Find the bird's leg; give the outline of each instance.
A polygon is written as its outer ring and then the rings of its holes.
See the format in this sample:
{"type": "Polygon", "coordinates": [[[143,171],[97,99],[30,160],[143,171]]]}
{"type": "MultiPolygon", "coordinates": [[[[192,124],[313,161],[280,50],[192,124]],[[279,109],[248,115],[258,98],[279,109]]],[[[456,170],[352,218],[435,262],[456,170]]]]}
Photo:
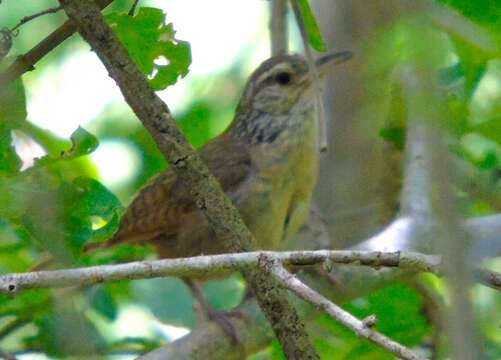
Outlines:
{"type": "Polygon", "coordinates": [[[219,311],[215,309],[209,304],[201,286],[199,283],[191,279],[184,278],[183,280],[189,288],[192,294],[198,303],[199,313],[203,319],[216,322],[229,337],[234,344],[240,343],[240,340],[234,326],[228,318],[232,316],[242,318],[243,315],[236,311],[230,312],[219,311]]]}

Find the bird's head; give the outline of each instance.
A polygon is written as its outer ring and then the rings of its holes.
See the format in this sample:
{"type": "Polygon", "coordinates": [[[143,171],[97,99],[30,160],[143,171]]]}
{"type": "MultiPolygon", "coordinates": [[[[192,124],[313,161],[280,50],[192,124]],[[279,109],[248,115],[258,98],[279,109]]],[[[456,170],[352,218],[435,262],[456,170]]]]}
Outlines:
{"type": "MultiPolygon", "coordinates": [[[[254,72],[249,79],[245,88],[244,93],[240,102],[237,112],[252,109],[272,114],[280,114],[289,112],[300,100],[308,102],[313,100],[313,96],[312,85],[314,77],[308,66],[308,63],[304,57],[299,55],[280,55],[271,58],[263,62],[254,72]]],[[[321,76],[327,72],[334,64],[338,64],[347,60],[351,57],[351,52],[338,52],[326,54],[315,61],[315,66],[318,73],[321,76]]]]}

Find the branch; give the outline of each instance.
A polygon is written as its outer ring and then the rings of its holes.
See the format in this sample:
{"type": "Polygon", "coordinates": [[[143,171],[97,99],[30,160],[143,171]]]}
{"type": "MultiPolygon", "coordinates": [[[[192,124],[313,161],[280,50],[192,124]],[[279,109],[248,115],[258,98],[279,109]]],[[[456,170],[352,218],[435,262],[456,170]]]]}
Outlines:
{"type": "MultiPolygon", "coordinates": [[[[60,0],[69,18],[74,22],[83,38],[88,42],[106,67],[110,75],[117,83],[126,101],[155,141],[160,151],[169,162],[179,178],[190,191],[196,203],[207,219],[218,240],[228,252],[236,252],[247,251],[253,248],[254,238],[243,222],[238,211],[224,193],[220,185],[177,127],[166,104],[158,97],[109,26],[108,27],[94,1],[60,0]]],[[[262,272],[252,270],[245,275],[262,308],[271,324],[286,354],[290,359],[299,358],[317,359],[318,356],[309,342],[305,329],[293,307],[289,304],[283,290],[273,284],[272,280],[262,272]]]]}
{"type": "Polygon", "coordinates": [[[271,46],[271,52],[272,56],[283,54],[286,54],[288,51],[288,37],[287,14],[287,0],[271,0],[271,15],[270,24],[271,46]]]}
{"type": "MultiPolygon", "coordinates": [[[[156,350],[140,359],[145,360],[173,360],[185,357],[196,360],[240,359],[245,355],[251,355],[268,346],[273,339],[271,330],[263,315],[259,317],[260,311],[255,301],[249,300],[234,310],[243,315],[244,322],[234,317],[229,319],[241,339],[241,346],[237,347],[222,338],[226,337],[220,327],[207,324],[200,324],[185,336],[156,350]]],[[[329,282],[315,274],[307,280],[315,282],[315,288],[321,288],[322,292],[330,298],[340,302],[346,302],[355,298],[369,293],[399,278],[397,272],[386,269],[374,270],[370,268],[356,267],[356,272],[344,266],[334,270],[334,276],[342,281],[347,280],[352,280],[354,291],[340,291],[329,282]],[[361,271],[365,275],[360,275],[361,271]]],[[[303,319],[310,319],[318,314],[317,310],[302,301],[296,301],[296,305],[303,319]]]]}
{"type": "MultiPolygon", "coordinates": [[[[27,72],[35,69],[35,64],[55,48],[68,38],[76,31],[75,27],[71,21],[67,21],[24,55],[19,56],[15,61],[2,72],[0,74],[0,89],[4,88],[9,83],[27,72]]],[[[114,0],[97,0],[96,2],[101,9],[103,9],[109,5],[114,0]]]]}
{"type": "Polygon", "coordinates": [[[415,121],[409,120],[407,127],[405,157],[406,155],[403,183],[401,193],[401,214],[404,216],[410,216],[414,218],[420,218],[427,219],[432,215],[431,194],[432,189],[430,171],[431,160],[430,147],[430,130],[427,124],[420,121],[415,121]]]}
{"type": "Polygon", "coordinates": [[[287,271],[280,263],[275,262],[271,259],[267,259],[269,265],[270,273],[276,277],[284,287],[290,290],[300,298],[312,304],[330,315],[339,322],[353,331],[359,336],[365,338],[382,347],[403,359],[414,360],[420,360],[424,359],[415,354],[409,349],[379,333],[371,328],[374,323],[373,319],[370,320],[370,325],[365,321],[361,321],[320,294],[308,287],[295,276],[287,271]]]}
{"type": "MultiPolygon", "coordinates": [[[[429,272],[442,275],[440,255],[427,255],[411,252],[392,252],[341,250],[317,250],[315,251],[298,251],[278,252],[264,251],[203,256],[183,258],[141,261],[110,265],[103,265],[71,269],[7,274],[0,276],[0,293],[14,294],[20,291],[29,289],[86,286],[110,281],[123,280],[144,279],[171,276],[180,277],[197,277],[224,274],[229,272],[244,271],[261,266],[260,259],[265,258],[274,260],[285,266],[309,266],[321,264],[340,264],[372,267],[377,269],[383,267],[392,267],[415,273],[420,272],[429,272]]],[[[479,281],[501,291],[501,278],[499,274],[488,270],[478,270],[479,281]]]]}
{"type": "MultiPolygon", "coordinates": [[[[343,303],[368,294],[390,283],[413,276],[415,272],[393,267],[379,267],[372,268],[359,266],[345,265],[335,267],[328,273],[329,277],[334,279],[335,283],[315,274],[305,274],[308,278],[308,283],[315,282],[315,289],[320,289],[325,296],[338,303],[343,303]]],[[[195,359],[214,360],[223,358],[238,359],[236,347],[220,339],[225,336],[218,327],[214,328],[215,333],[210,333],[206,325],[200,325],[184,337],[154,351],[156,357],[146,359],[176,359],[182,354],[188,354],[195,359]],[[176,352],[175,349],[182,349],[187,352],[176,352]],[[196,355],[204,349],[201,356],[196,355]]],[[[361,243],[358,248],[385,249],[391,251],[396,251],[400,249],[412,250],[414,246],[421,247],[421,242],[425,244],[436,238],[436,234],[421,222],[416,222],[409,218],[401,218],[396,220],[380,233],[361,243]]],[[[268,327],[264,318],[256,318],[257,306],[249,302],[238,307],[236,311],[243,314],[247,321],[243,322],[233,318],[230,320],[237,333],[258,333],[260,338],[250,337],[241,343],[245,349],[250,349],[246,354],[251,354],[267,345],[274,338],[270,335],[267,341],[261,337],[268,327]]],[[[499,245],[499,233],[501,233],[501,214],[470,219],[464,222],[464,228],[471,234],[475,236],[476,243],[487,243],[494,247],[499,245]]],[[[330,239],[317,239],[328,234],[318,234],[318,228],[315,224],[304,228],[298,236],[303,240],[302,245],[298,243],[295,247],[302,248],[319,244],[329,243],[330,239]]],[[[493,272],[484,273],[478,269],[477,279],[481,282],[487,281],[492,288],[501,289],[501,275],[493,272]]],[[[316,314],[315,310],[298,301],[297,306],[303,318],[309,318],[316,314]]],[[[408,253],[400,252],[401,258],[408,253]]]]}
{"type": "Polygon", "coordinates": [[[501,214],[494,214],[492,215],[472,218],[465,221],[463,227],[467,232],[472,243],[471,258],[474,263],[479,263],[481,260],[493,258],[501,256],[501,243],[500,239],[501,229],[501,214]]]}
{"type": "Polygon", "coordinates": [[[294,13],[295,17],[301,36],[308,66],[311,72],[313,80],[313,84],[315,95],[316,105],[318,113],[319,135],[320,135],[319,142],[319,149],[323,152],[327,150],[328,143],[327,134],[327,128],[325,112],[322,101],[320,79],[310,46],[306,26],[304,20],[304,18],[299,5],[298,0],[289,0],[294,13]]]}
{"type": "MultiPolygon", "coordinates": [[[[473,309],[468,292],[472,278],[472,271],[469,260],[469,248],[466,235],[462,228],[456,214],[449,169],[452,162],[448,155],[448,150],[442,140],[445,135],[443,131],[439,126],[438,101],[438,92],[432,80],[431,71],[419,69],[417,65],[407,67],[402,73],[401,82],[403,87],[406,100],[407,122],[409,131],[418,127],[427,130],[425,134],[427,141],[427,164],[424,174],[415,172],[414,176],[423,176],[427,179],[428,187],[427,192],[423,194],[426,198],[429,206],[429,216],[433,216],[437,224],[440,249],[444,259],[443,267],[448,280],[449,293],[451,298],[451,304],[447,321],[453,357],[459,359],[472,359],[477,358],[477,348],[473,309]]],[[[408,142],[412,135],[408,133],[408,142]]]]}

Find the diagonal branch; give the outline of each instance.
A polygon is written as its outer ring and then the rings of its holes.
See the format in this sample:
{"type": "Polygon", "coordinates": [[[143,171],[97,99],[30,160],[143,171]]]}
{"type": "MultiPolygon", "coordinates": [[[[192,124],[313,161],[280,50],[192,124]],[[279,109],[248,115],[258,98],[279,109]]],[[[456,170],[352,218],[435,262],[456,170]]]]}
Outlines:
{"type": "MultiPolygon", "coordinates": [[[[109,26],[105,22],[96,4],[89,0],[59,0],[69,18],[73,21],[82,37],[88,42],[106,67],[110,75],[117,83],[126,101],[156,142],[158,147],[180,179],[190,191],[196,203],[207,219],[218,240],[228,252],[246,251],[253,247],[254,239],[242,220],[237,210],[225,195],[216,179],[211,175],[208,169],[177,127],[166,104],[158,97],[109,26]]],[[[273,328],[287,356],[291,359],[317,359],[318,356],[309,342],[306,332],[295,310],[289,303],[283,293],[264,272],[253,270],[245,274],[248,281],[273,328]]]]}
{"type": "MultiPolygon", "coordinates": [[[[393,282],[413,276],[417,272],[399,268],[381,267],[371,268],[367,267],[346,265],[347,266],[334,266],[329,275],[336,280],[336,286],[315,274],[308,276],[308,282],[314,282],[317,289],[321,289],[323,294],[337,303],[343,303],[370,293],[393,282]]],[[[224,340],[224,335],[218,327],[213,328],[206,324],[202,324],[193,329],[188,335],[154,351],[155,357],[143,357],[148,360],[159,359],[176,359],[182,354],[193,358],[206,360],[227,358],[231,359],[238,358],[235,347],[224,340]]],[[[419,229],[426,224],[413,222],[407,218],[396,220],[380,233],[363,242],[360,248],[390,248],[392,252],[402,248],[410,252],[421,242],[427,243],[436,237],[435,233],[419,229]],[[397,248],[391,248],[396,244],[397,248]]],[[[256,304],[251,300],[237,307],[238,312],[243,314],[247,321],[243,322],[236,319],[230,319],[238,334],[243,333],[245,338],[242,342],[245,354],[249,355],[269,344],[274,338],[266,332],[268,326],[263,317],[257,317],[258,309],[256,304]],[[244,334],[256,334],[248,337],[244,334]]],[[[489,216],[479,217],[466,220],[463,225],[467,231],[474,236],[475,243],[481,243],[480,247],[499,245],[499,233],[501,233],[501,214],[489,216]]],[[[477,270],[477,280],[501,291],[501,274],[489,271],[477,270]]],[[[318,242],[315,226],[305,228],[306,232],[300,234],[302,242],[297,248],[304,248],[309,244],[318,242]]],[[[309,318],[315,311],[298,303],[298,309],[304,318],[309,318]]],[[[481,253],[479,257],[485,257],[490,254],[481,253]]],[[[407,253],[401,252],[401,258],[405,257],[407,253]]],[[[491,258],[497,252],[490,251],[491,258]]],[[[329,239],[319,241],[329,243],[329,239]]]]}
{"type": "Polygon", "coordinates": [[[289,272],[279,263],[270,259],[266,259],[269,263],[270,273],[274,275],[280,281],[281,285],[290,290],[300,298],[312,304],[332,317],[353,331],[359,336],[367,339],[391,352],[400,358],[408,360],[423,360],[424,358],[418,356],[409,349],[391,339],[372,329],[370,325],[374,323],[374,320],[370,319],[370,323],[358,319],[320,294],[308,287],[295,276],[289,272]]]}

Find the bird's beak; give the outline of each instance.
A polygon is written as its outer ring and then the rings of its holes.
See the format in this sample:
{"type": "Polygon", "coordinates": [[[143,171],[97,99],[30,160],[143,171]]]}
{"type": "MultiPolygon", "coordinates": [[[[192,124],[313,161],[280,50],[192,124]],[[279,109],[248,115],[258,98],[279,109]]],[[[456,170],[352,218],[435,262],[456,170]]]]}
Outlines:
{"type": "Polygon", "coordinates": [[[333,65],[339,64],[344,62],[350,59],[353,55],[353,53],[349,51],[344,51],[340,52],[335,52],[326,54],[317,59],[315,63],[319,73],[321,74],[325,73],[331,69],[333,65]]]}

